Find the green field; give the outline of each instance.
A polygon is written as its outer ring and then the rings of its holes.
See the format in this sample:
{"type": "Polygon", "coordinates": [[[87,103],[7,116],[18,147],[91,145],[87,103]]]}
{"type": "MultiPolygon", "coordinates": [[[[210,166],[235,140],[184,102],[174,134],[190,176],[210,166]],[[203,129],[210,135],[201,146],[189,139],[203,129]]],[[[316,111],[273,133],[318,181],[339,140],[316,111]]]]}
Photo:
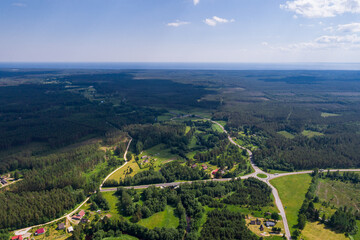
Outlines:
{"type": "Polygon", "coordinates": [[[325,227],[324,224],[320,224],[319,222],[307,222],[305,227],[302,231],[302,236],[301,234],[302,239],[307,240],[344,240],[348,239],[345,235],[341,233],[337,233],[330,230],[325,227]]]}
{"type": "Polygon", "coordinates": [[[324,135],[323,133],[309,130],[305,130],[300,133],[304,136],[311,138],[317,136],[324,136],[324,135]]]}
{"type": "Polygon", "coordinates": [[[257,177],[262,178],[267,178],[267,175],[265,174],[257,174],[257,177]]]}
{"type": "Polygon", "coordinates": [[[341,115],[339,114],[329,113],[323,112],[321,113],[321,117],[325,118],[330,117],[336,117],[341,115]]]}
{"type": "Polygon", "coordinates": [[[277,188],[281,199],[284,206],[291,233],[296,229],[293,227],[297,225],[297,220],[298,212],[302,204],[305,199],[305,195],[309,187],[311,180],[311,176],[307,174],[303,174],[299,175],[293,175],[276,178],[270,181],[273,186],[277,188]]]}
{"type": "Polygon", "coordinates": [[[323,201],[330,202],[330,206],[334,205],[336,208],[343,206],[351,207],[355,209],[360,209],[360,191],[359,186],[351,183],[346,183],[339,181],[335,181],[328,179],[320,179],[320,181],[316,192],[322,202],[323,201]]]}
{"type": "Polygon", "coordinates": [[[286,138],[291,139],[295,138],[295,135],[291,134],[290,132],[284,131],[278,131],[277,133],[285,137],[286,138]]]}
{"type": "Polygon", "coordinates": [[[166,206],[165,210],[154,214],[150,217],[139,221],[138,224],[148,228],[152,229],[156,227],[177,228],[179,224],[179,218],[177,218],[174,214],[174,208],[169,206],[166,206]]]}
{"type": "Polygon", "coordinates": [[[216,124],[212,124],[212,129],[219,132],[223,132],[222,128],[218,125],[216,124]]]}
{"type": "Polygon", "coordinates": [[[119,219],[120,217],[120,215],[117,208],[116,204],[118,203],[118,199],[117,196],[113,195],[116,193],[114,192],[102,192],[102,194],[107,201],[108,201],[110,206],[110,210],[109,210],[108,214],[110,214],[112,218],[119,219]]]}
{"type": "Polygon", "coordinates": [[[111,175],[108,179],[110,180],[114,180],[118,181],[121,179],[125,178],[125,176],[134,176],[136,173],[140,171],[140,169],[138,165],[134,159],[133,159],[123,167],[119,169],[111,175]],[[130,167],[133,171],[130,173],[129,171],[130,167]]]}

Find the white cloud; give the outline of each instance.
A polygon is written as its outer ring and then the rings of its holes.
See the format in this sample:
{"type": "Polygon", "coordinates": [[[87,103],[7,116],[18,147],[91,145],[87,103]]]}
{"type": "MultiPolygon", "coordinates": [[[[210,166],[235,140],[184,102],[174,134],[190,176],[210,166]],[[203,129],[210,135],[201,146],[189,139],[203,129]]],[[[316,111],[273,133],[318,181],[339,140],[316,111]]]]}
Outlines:
{"type": "Polygon", "coordinates": [[[12,6],[19,7],[26,7],[27,5],[23,3],[12,3],[12,6]]]}
{"type": "Polygon", "coordinates": [[[293,15],[293,19],[298,19],[298,16],[297,15],[293,15]]]}
{"type": "Polygon", "coordinates": [[[193,0],[194,5],[196,5],[200,3],[200,0],[193,0]]]}
{"type": "Polygon", "coordinates": [[[267,43],[269,42],[262,42],[261,45],[266,46],[270,45],[267,43]]]}
{"type": "Polygon", "coordinates": [[[205,23],[210,26],[215,26],[219,23],[227,23],[236,21],[233,19],[229,20],[224,18],[222,18],[216,16],[211,17],[213,18],[208,18],[204,20],[204,24],[205,23]]]}
{"type": "Polygon", "coordinates": [[[184,25],[190,24],[190,22],[188,22],[176,20],[175,22],[168,23],[167,26],[176,27],[178,27],[184,25]]]}
{"type": "Polygon", "coordinates": [[[334,17],[346,13],[360,13],[360,0],[293,0],[289,1],[286,1],[286,3],[280,5],[280,8],[283,9],[294,12],[299,15],[310,18],[317,18],[334,17]]]}
{"type": "Polygon", "coordinates": [[[360,49],[360,36],[355,34],[350,34],[352,35],[324,35],[317,38],[312,41],[306,42],[295,43],[284,47],[271,47],[272,49],[276,49],[285,51],[300,50],[308,49],[312,50],[319,49],[324,49],[335,48],[347,50],[352,49],[360,49]]]}
{"type": "Polygon", "coordinates": [[[355,23],[355,22],[353,23],[337,25],[336,27],[329,27],[324,29],[325,31],[336,32],[351,33],[355,33],[360,32],[360,23],[355,23]]]}

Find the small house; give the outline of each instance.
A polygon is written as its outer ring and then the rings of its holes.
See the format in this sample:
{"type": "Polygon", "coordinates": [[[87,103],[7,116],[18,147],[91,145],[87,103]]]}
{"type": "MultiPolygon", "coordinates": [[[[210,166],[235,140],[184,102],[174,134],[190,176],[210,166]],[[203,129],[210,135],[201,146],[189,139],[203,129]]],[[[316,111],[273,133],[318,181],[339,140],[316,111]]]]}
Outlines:
{"type": "Polygon", "coordinates": [[[257,219],[256,220],[256,225],[261,225],[261,220],[257,219]]]}
{"type": "Polygon", "coordinates": [[[63,223],[59,223],[61,224],[58,224],[57,230],[61,230],[65,229],[65,224],[63,223]]]}
{"type": "Polygon", "coordinates": [[[206,165],[202,165],[202,169],[205,170],[208,168],[206,165]]]}
{"type": "Polygon", "coordinates": [[[81,223],[87,223],[88,221],[88,219],[84,218],[82,218],[81,221],[81,223]]]}
{"type": "Polygon", "coordinates": [[[43,228],[41,228],[37,230],[36,229],[35,236],[41,235],[45,233],[45,229],[43,228]]]}
{"type": "Polygon", "coordinates": [[[255,225],[256,224],[255,220],[251,220],[250,223],[250,225],[255,225]]]}
{"type": "Polygon", "coordinates": [[[259,229],[260,231],[264,231],[264,228],[262,224],[259,229]]]}
{"type": "Polygon", "coordinates": [[[197,166],[197,164],[194,164],[190,167],[192,168],[196,168],[197,166]]]}
{"type": "Polygon", "coordinates": [[[212,174],[215,174],[220,170],[218,169],[215,170],[214,171],[213,169],[212,174]]]}
{"type": "Polygon", "coordinates": [[[266,227],[273,227],[277,224],[275,222],[271,221],[266,221],[265,224],[266,227]]]}
{"type": "Polygon", "coordinates": [[[71,226],[67,229],[68,231],[68,233],[70,233],[74,231],[73,227],[71,226]]]}
{"type": "Polygon", "coordinates": [[[17,236],[14,236],[10,239],[13,240],[23,240],[23,239],[22,235],[15,235],[17,236]]]}

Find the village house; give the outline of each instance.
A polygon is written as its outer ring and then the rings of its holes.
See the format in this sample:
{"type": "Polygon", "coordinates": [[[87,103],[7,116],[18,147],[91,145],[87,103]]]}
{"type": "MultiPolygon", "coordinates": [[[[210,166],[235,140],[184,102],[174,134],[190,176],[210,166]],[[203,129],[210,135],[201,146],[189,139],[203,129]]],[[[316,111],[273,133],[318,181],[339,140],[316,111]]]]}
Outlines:
{"type": "Polygon", "coordinates": [[[85,214],[85,211],[83,210],[81,210],[78,214],[73,216],[72,219],[77,220],[81,220],[85,214]]]}
{"type": "Polygon", "coordinates": [[[68,233],[70,233],[74,231],[73,227],[71,225],[68,229],[68,233]]]}
{"type": "Polygon", "coordinates": [[[256,225],[261,225],[261,220],[257,219],[256,220],[256,225]]]}
{"type": "Polygon", "coordinates": [[[264,228],[262,224],[259,229],[260,231],[264,231],[264,228]]]}
{"type": "Polygon", "coordinates": [[[82,218],[81,221],[81,223],[87,223],[88,221],[88,219],[84,218],[82,218]]]}
{"type": "Polygon", "coordinates": [[[275,222],[271,221],[267,221],[264,223],[266,227],[273,227],[277,224],[275,222]]]}
{"type": "Polygon", "coordinates": [[[17,236],[14,236],[10,239],[13,240],[23,240],[23,239],[22,235],[15,235],[17,236]]]}
{"type": "Polygon", "coordinates": [[[63,223],[59,223],[61,224],[58,224],[57,230],[61,230],[65,229],[65,224],[63,223]]]}
{"type": "Polygon", "coordinates": [[[41,228],[37,230],[36,231],[34,234],[36,236],[41,235],[45,233],[45,229],[43,228],[41,228]]]}
{"type": "Polygon", "coordinates": [[[208,168],[206,165],[202,165],[202,169],[205,170],[208,168]]]}

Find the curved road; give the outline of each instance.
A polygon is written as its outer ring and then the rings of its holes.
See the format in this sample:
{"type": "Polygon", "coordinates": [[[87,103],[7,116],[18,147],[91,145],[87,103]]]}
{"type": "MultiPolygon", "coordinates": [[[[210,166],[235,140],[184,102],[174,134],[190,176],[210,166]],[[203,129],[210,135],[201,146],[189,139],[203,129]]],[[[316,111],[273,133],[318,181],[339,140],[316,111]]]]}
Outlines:
{"type": "MultiPolygon", "coordinates": [[[[68,214],[66,214],[63,216],[59,218],[53,220],[49,222],[21,229],[14,231],[15,235],[23,235],[33,228],[43,226],[56,222],[65,218],[69,218],[77,212],[90,198],[91,197],[87,197],[77,208],[68,214]]],[[[103,191],[102,188],[103,185],[106,180],[115,172],[125,166],[128,162],[126,156],[130,145],[133,139],[129,136],[130,138],[130,140],[127,146],[124,156],[125,163],[121,166],[109,174],[108,174],[99,187],[100,191],[103,191]]]]}

